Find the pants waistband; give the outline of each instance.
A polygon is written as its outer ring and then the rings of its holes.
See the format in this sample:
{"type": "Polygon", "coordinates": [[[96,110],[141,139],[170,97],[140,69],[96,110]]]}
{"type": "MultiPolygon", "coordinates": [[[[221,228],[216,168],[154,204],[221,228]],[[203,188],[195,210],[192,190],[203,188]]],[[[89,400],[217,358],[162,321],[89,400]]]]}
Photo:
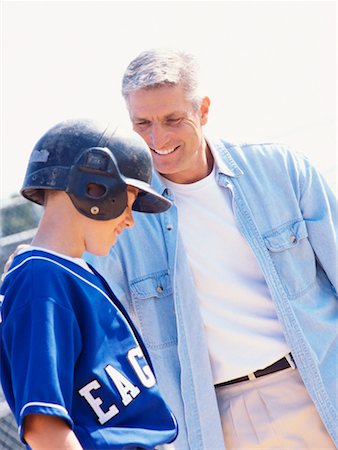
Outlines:
{"type": "Polygon", "coordinates": [[[241,377],[227,381],[216,384],[215,388],[234,384],[255,379],[263,376],[289,368],[295,369],[296,367],[295,363],[290,352],[288,355],[277,361],[271,365],[261,370],[258,370],[246,376],[241,377]]]}

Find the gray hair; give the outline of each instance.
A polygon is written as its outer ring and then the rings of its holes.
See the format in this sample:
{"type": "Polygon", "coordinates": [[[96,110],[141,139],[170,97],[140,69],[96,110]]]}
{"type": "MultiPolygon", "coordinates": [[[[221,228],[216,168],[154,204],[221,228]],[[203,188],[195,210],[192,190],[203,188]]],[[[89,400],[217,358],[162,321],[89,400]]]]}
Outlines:
{"type": "Polygon", "coordinates": [[[174,86],[181,84],[186,94],[186,99],[192,101],[194,108],[198,109],[202,98],[200,94],[200,74],[199,65],[195,56],[182,50],[164,49],[153,49],[142,52],[130,62],[124,74],[122,82],[122,94],[128,105],[128,97],[130,92],[140,89],[147,89],[154,88],[165,85],[174,86]]]}

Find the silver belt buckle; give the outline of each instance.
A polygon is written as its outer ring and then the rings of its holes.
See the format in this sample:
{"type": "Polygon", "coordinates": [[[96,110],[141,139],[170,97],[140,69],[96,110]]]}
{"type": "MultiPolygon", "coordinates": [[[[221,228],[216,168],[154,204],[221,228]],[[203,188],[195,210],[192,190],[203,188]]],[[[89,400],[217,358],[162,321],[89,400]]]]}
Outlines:
{"type": "Polygon", "coordinates": [[[291,355],[291,353],[290,353],[286,355],[285,356],[285,357],[289,364],[292,369],[296,369],[296,366],[294,361],[291,355]]]}

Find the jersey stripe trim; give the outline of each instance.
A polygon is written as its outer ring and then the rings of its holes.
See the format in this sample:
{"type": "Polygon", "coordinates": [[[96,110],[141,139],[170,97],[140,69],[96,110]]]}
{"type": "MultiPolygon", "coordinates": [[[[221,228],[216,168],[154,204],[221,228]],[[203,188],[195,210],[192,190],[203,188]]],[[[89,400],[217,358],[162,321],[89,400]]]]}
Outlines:
{"type": "Polygon", "coordinates": [[[19,268],[27,262],[31,260],[44,260],[54,264],[64,269],[73,275],[100,292],[109,302],[115,306],[116,306],[109,296],[101,289],[97,286],[84,278],[72,270],[60,263],[49,258],[40,256],[32,256],[27,258],[8,272],[7,276],[19,268]]]}
{"type": "MultiPolygon", "coordinates": [[[[34,259],[47,261],[56,265],[62,268],[70,273],[74,276],[78,278],[85,283],[89,285],[101,293],[122,315],[129,324],[128,320],[125,316],[110,297],[106,293],[106,292],[101,289],[93,283],[92,283],[64,265],[54,260],[47,257],[37,256],[30,256],[23,261],[8,272],[7,275],[13,272],[27,262],[34,259]]],[[[137,342],[139,342],[133,329],[133,327],[130,327],[130,331],[137,342]]]]}
{"type": "Polygon", "coordinates": [[[67,410],[62,406],[57,404],[41,402],[29,402],[23,406],[20,412],[20,416],[22,416],[22,415],[25,410],[26,409],[31,406],[40,406],[53,408],[58,409],[65,413],[68,417],[69,415],[69,414],[67,410]]]}
{"type": "Polygon", "coordinates": [[[0,295],[0,323],[2,323],[1,307],[5,297],[4,295],[0,295]]]}

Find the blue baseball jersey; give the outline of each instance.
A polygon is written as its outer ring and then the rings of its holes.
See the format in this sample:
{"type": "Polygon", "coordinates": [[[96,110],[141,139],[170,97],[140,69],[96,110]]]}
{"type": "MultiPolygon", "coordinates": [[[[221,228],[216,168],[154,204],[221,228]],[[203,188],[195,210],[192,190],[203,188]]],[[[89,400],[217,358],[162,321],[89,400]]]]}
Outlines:
{"type": "Polygon", "coordinates": [[[10,269],[1,287],[2,302],[1,350],[1,381],[5,396],[19,426],[20,436],[23,441],[22,423],[25,416],[33,413],[57,416],[65,420],[74,431],[84,449],[153,449],[157,445],[173,441],[177,434],[176,420],[159,393],[150,359],[141,339],[122,306],[116,298],[103,278],[92,268],[88,270],[75,262],[53,253],[37,249],[32,249],[16,256],[10,269]]]}

